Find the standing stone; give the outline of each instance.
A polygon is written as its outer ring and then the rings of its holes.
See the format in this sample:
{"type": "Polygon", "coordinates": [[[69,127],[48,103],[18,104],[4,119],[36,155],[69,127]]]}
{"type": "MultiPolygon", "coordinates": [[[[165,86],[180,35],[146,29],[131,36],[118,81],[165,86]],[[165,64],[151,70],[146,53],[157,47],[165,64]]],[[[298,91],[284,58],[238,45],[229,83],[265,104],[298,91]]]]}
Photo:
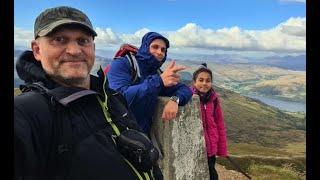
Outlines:
{"type": "Polygon", "coordinates": [[[169,99],[166,97],[160,97],[155,114],[155,118],[152,126],[152,130],[158,143],[163,156],[159,161],[160,168],[162,169],[164,180],[209,180],[209,174],[205,144],[203,136],[203,129],[200,117],[200,113],[199,106],[200,102],[198,96],[193,96],[191,101],[185,106],[179,106],[179,113],[175,119],[168,121],[163,121],[161,118],[164,106],[169,99]]]}

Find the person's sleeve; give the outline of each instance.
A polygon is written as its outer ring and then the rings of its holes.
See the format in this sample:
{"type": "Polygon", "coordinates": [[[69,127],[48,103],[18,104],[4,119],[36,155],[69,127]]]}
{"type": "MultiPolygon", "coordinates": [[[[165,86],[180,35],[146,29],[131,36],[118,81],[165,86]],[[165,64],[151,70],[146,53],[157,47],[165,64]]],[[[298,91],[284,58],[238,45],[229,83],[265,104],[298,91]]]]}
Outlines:
{"type": "Polygon", "coordinates": [[[220,102],[220,101],[221,100],[217,99],[218,102],[215,104],[218,106],[214,109],[216,109],[214,113],[215,113],[215,119],[217,120],[217,124],[219,139],[218,144],[217,155],[220,156],[225,157],[228,155],[227,146],[226,130],[225,128],[224,117],[220,102]]]}
{"type": "Polygon", "coordinates": [[[143,80],[145,81],[138,83],[140,84],[133,84],[131,78],[131,68],[129,64],[126,59],[120,59],[111,62],[111,65],[107,76],[109,84],[109,87],[114,90],[121,92],[127,101],[129,106],[131,106],[131,104],[135,104],[138,102],[144,101],[146,99],[150,99],[146,97],[157,97],[159,93],[163,87],[163,83],[161,78],[158,74],[148,76],[143,80]]]}
{"type": "Polygon", "coordinates": [[[165,96],[177,96],[179,99],[179,105],[182,106],[188,103],[192,96],[192,92],[190,88],[186,85],[181,83],[178,83],[177,85],[166,88],[164,88],[160,95],[165,96]]]}

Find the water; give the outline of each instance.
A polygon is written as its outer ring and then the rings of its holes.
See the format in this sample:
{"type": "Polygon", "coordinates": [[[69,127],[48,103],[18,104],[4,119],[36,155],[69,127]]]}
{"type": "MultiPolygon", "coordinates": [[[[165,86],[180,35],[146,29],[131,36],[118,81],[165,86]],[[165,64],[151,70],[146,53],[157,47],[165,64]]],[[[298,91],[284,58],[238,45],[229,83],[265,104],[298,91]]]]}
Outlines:
{"type": "Polygon", "coordinates": [[[264,103],[277,108],[281,110],[283,110],[293,112],[297,112],[299,111],[306,112],[306,104],[304,103],[288,101],[280,100],[272,98],[260,96],[254,95],[245,95],[245,96],[259,100],[264,103]]]}

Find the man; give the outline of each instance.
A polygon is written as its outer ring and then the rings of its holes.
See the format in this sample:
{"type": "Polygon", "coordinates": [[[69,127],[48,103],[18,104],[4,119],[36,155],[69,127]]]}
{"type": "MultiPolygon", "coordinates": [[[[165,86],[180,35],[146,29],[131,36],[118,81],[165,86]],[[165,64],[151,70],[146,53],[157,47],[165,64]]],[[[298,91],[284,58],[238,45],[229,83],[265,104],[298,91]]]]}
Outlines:
{"type": "Polygon", "coordinates": [[[107,75],[110,88],[119,91],[123,94],[135,116],[138,123],[145,133],[149,134],[152,122],[152,117],[155,111],[155,107],[159,96],[169,96],[170,100],[165,106],[161,117],[165,120],[169,120],[176,117],[178,110],[178,105],[185,105],[190,100],[192,93],[190,89],[185,85],[180,83],[179,84],[180,76],[177,72],[184,70],[185,66],[177,66],[174,61],[170,62],[168,66],[161,75],[158,70],[166,60],[167,54],[167,50],[169,47],[169,42],[167,38],[155,32],[149,32],[143,36],[141,45],[135,57],[138,64],[140,77],[137,81],[133,81],[131,77],[131,70],[129,62],[126,57],[117,60],[112,62],[107,75]]]}
{"type": "Polygon", "coordinates": [[[113,179],[146,179],[150,177],[147,173],[138,172],[119,152],[111,135],[128,127],[136,130],[141,131],[132,114],[128,110],[122,96],[107,87],[102,69],[98,70],[98,77],[90,74],[95,58],[95,50],[94,37],[97,36],[88,17],[82,12],[72,7],[56,7],[45,10],[36,18],[34,29],[34,39],[31,44],[32,51],[25,51],[17,61],[17,70],[19,77],[27,83],[21,87],[22,94],[14,98],[14,130],[15,178],[20,179],[113,179]]]}

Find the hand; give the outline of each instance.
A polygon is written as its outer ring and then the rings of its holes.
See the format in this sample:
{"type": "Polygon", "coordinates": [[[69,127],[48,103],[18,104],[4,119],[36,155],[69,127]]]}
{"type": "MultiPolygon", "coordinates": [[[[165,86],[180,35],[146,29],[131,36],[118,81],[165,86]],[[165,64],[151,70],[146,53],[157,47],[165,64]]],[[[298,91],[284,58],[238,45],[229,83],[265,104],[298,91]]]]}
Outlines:
{"type": "Polygon", "coordinates": [[[178,110],[178,104],[175,102],[171,100],[170,99],[166,105],[165,105],[162,115],[162,119],[165,120],[170,120],[176,118],[176,117],[178,110]]]}
{"type": "Polygon", "coordinates": [[[180,74],[179,76],[178,72],[186,69],[186,67],[185,66],[175,65],[175,61],[171,61],[173,62],[170,62],[166,69],[164,71],[160,76],[162,80],[165,87],[169,87],[178,84],[180,80],[180,74]]]}
{"type": "Polygon", "coordinates": [[[217,155],[217,156],[225,158],[229,157],[228,156],[227,154],[219,154],[221,155],[217,155]]]}

